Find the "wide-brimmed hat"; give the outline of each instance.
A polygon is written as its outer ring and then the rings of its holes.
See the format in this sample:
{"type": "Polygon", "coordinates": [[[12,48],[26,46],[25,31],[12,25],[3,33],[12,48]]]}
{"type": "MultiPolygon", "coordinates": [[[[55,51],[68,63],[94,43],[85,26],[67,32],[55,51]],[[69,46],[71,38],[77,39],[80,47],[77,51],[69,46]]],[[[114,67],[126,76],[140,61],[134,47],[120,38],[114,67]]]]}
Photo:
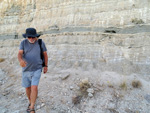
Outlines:
{"type": "Polygon", "coordinates": [[[27,33],[21,35],[25,38],[28,37],[39,37],[40,35],[39,33],[38,35],[35,28],[28,28],[27,27],[26,32],[27,33]]]}

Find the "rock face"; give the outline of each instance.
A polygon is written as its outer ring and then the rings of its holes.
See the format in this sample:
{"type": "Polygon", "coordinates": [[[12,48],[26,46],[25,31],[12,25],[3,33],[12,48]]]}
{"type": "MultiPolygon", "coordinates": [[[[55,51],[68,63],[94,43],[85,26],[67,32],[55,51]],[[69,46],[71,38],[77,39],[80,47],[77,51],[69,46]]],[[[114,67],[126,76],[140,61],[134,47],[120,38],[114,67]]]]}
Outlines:
{"type": "MultiPolygon", "coordinates": [[[[115,27],[115,29],[120,28],[125,28],[130,26],[134,26],[136,24],[144,24],[148,25],[150,22],[150,1],[148,0],[112,0],[56,0],[8,0],[1,0],[0,3],[0,31],[1,37],[4,36],[8,38],[18,38],[22,32],[24,32],[26,27],[34,27],[38,29],[38,31],[41,31],[47,33],[71,32],[80,31],[80,32],[87,31],[95,31],[100,32],[98,31],[104,32],[105,30],[108,31],[106,28],[113,27],[115,27]]],[[[129,28],[122,32],[129,33],[130,30],[126,30],[129,28]]],[[[144,31],[147,31],[146,27],[144,31]]],[[[137,32],[138,32],[142,30],[138,30],[137,32]]],[[[134,28],[132,32],[134,32],[134,28]]],[[[117,32],[119,31],[114,31],[117,32]]]]}
{"type": "Polygon", "coordinates": [[[115,71],[120,72],[124,74],[137,73],[148,74],[150,65],[149,45],[150,13],[150,1],[148,0],[106,0],[43,0],[2,0],[0,2],[0,37],[1,57],[8,57],[4,47],[17,47],[21,41],[18,38],[22,39],[22,35],[27,27],[34,27],[44,36],[40,37],[43,38],[48,46],[48,53],[50,57],[49,64],[52,64],[52,67],[56,67],[55,66],[68,68],[69,67],[81,67],[86,70],[92,67],[95,69],[115,71]],[[4,40],[9,39],[11,40],[4,40]]]}
{"type": "Polygon", "coordinates": [[[141,1],[129,0],[86,0],[44,0],[1,0],[0,3],[0,52],[0,58],[15,59],[17,53],[18,47],[22,37],[21,34],[24,33],[27,27],[35,27],[40,34],[44,34],[40,37],[45,41],[48,49],[49,61],[49,65],[53,68],[55,67],[63,69],[66,68],[76,68],[80,67],[84,70],[97,69],[95,70],[107,71],[105,70],[114,71],[123,74],[128,75],[134,73],[142,74],[147,75],[150,73],[150,55],[149,51],[150,41],[149,37],[150,37],[149,31],[150,27],[150,0],[145,0],[141,1]]]}
{"type": "MultiPolygon", "coordinates": [[[[109,34],[103,33],[105,34],[97,33],[83,33],[79,35],[78,33],[64,33],[66,34],[48,35],[44,35],[40,37],[43,39],[47,46],[49,59],[49,65],[52,69],[55,68],[65,69],[70,68],[82,68],[84,71],[94,69],[104,71],[112,71],[127,75],[134,73],[145,75],[148,75],[150,72],[150,52],[149,54],[150,38],[149,40],[150,35],[149,33],[133,34],[109,34]]],[[[17,58],[17,54],[19,46],[19,43],[22,41],[19,39],[11,39],[7,40],[1,40],[0,57],[3,58],[9,59],[9,60],[17,58]]],[[[16,63],[18,62],[16,61],[12,61],[16,63]]]]}

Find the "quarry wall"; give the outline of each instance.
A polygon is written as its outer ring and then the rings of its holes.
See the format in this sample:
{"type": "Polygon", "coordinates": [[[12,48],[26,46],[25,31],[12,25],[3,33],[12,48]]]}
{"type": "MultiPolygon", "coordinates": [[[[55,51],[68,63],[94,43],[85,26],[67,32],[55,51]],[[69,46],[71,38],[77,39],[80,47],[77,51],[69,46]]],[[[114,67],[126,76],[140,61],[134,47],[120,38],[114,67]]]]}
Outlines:
{"type": "Polygon", "coordinates": [[[105,71],[115,71],[127,75],[134,73],[145,75],[150,75],[150,54],[149,50],[150,42],[150,0],[83,0],[0,0],[0,57],[3,57],[13,62],[17,63],[17,54],[19,43],[23,39],[22,35],[27,27],[35,27],[40,34],[44,34],[41,37],[45,42],[48,48],[49,64],[52,68],[77,68],[81,67],[84,71],[94,69],[105,71]]]}

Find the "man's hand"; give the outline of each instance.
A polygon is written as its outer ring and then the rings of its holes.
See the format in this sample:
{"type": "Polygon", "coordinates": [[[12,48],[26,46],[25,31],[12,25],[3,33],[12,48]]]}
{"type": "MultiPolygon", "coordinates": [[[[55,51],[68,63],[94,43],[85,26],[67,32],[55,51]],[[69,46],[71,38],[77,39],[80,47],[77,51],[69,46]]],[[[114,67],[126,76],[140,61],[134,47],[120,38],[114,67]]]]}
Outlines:
{"type": "Polygon", "coordinates": [[[44,73],[47,73],[48,67],[47,68],[48,64],[48,59],[47,52],[45,50],[43,53],[45,62],[44,73]]]}
{"type": "Polygon", "coordinates": [[[19,50],[18,55],[18,59],[21,67],[26,67],[27,62],[24,61],[22,57],[23,55],[23,50],[19,50]]]}
{"type": "Polygon", "coordinates": [[[47,73],[48,67],[44,67],[44,74],[47,73]]]}
{"type": "Polygon", "coordinates": [[[26,67],[27,62],[23,61],[25,60],[20,60],[20,66],[22,67],[26,67]]]}

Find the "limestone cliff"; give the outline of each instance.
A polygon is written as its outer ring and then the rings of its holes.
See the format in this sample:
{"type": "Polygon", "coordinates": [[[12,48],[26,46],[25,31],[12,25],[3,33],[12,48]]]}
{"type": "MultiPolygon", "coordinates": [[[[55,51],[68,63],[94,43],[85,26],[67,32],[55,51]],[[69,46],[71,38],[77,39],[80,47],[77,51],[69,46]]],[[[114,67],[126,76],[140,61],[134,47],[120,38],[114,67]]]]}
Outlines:
{"type": "MultiPolygon", "coordinates": [[[[93,0],[0,0],[0,30],[1,38],[5,36],[8,38],[18,38],[14,36],[20,34],[28,27],[34,27],[38,29],[38,31],[44,31],[49,34],[50,33],[70,32],[81,31],[81,32],[86,31],[106,32],[108,27],[115,28],[115,32],[126,33],[134,33],[141,32],[141,30],[136,28],[135,25],[140,24],[144,25],[149,25],[150,21],[150,1],[148,0],[93,0]],[[127,28],[132,26],[136,29],[129,30],[126,29],[122,31],[118,28],[127,28]]],[[[147,31],[147,27],[148,26],[144,27],[142,31],[147,31]]]]}
{"type": "Polygon", "coordinates": [[[74,67],[80,67],[86,70],[91,69],[98,69],[102,71],[108,70],[117,72],[125,74],[137,73],[146,75],[150,73],[150,56],[149,52],[150,40],[149,28],[150,18],[150,0],[107,0],[1,0],[0,3],[0,36],[1,52],[0,57],[4,57],[10,59],[14,56],[14,58],[16,54],[11,52],[6,52],[7,48],[15,48],[19,46],[20,40],[11,40],[13,39],[22,38],[21,34],[24,33],[27,27],[35,27],[37,31],[42,33],[44,35],[41,36],[48,46],[49,64],[53,67],[59,67],[63,68],[74,67]]]}

